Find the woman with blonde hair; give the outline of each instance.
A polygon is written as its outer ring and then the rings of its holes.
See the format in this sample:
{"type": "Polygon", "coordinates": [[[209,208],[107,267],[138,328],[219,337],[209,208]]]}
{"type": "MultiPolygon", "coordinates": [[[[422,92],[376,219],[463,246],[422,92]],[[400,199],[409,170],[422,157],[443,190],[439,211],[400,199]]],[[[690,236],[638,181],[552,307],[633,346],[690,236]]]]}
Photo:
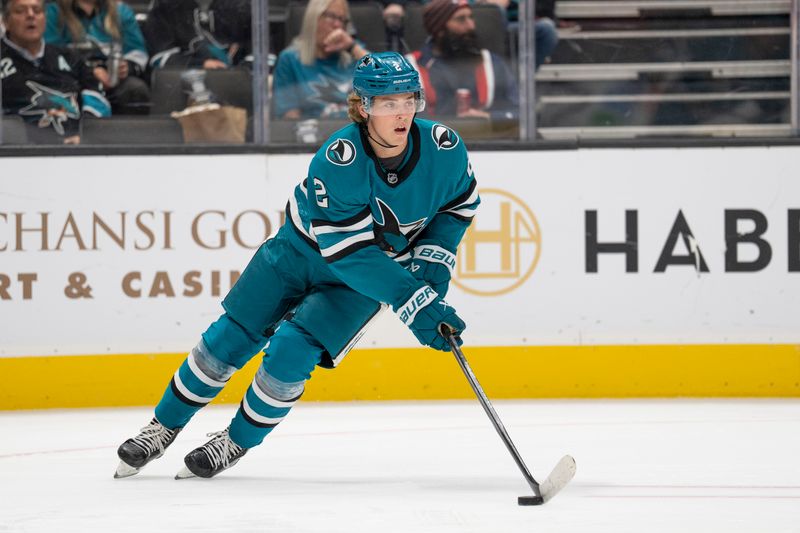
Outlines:
{"type": "Polygon", "coordinates": [[[352,74],[355,61],[367,54],[367,50],[350,33],[350,12],[347,0],[310,0],[305,11],[300,33],[287,48],[280,53],[275,69],[273,83],[273,105],[276,117],[286,119],[317,118],[347,118],[347,94],[352,83],[352,74]]]}
{"type": "Polygon", "coordinates": [[[147,113],[149,109],[150,95],[148,86],[142,78],[148,59],[145,42],[132,9],[126,4],[117,0],[57,0],[46,5],[46,25],[45,39],[48,44],[75,49],[82,53],[92,68],[95,76],[107,92],[114,113],[147,113]]]}

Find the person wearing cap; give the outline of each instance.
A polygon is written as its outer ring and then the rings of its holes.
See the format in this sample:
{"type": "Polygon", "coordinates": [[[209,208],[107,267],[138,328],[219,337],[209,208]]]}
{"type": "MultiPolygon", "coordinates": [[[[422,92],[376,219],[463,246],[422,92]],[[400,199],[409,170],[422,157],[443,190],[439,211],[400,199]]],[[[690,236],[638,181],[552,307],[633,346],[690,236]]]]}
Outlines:
{"type": "Polygon", "coordinates": [[[406,56],[420,73],[426,95],[428,114],[434,116],[476,117],[498,121],[516,121],[518,116],[518,105],[519,97],[517,83],[510,69],[500,56],[480,47],[477,42],[476,25],[468,0],[434,0],[425,6],[423,13],[423,22],[429,37],[422,48],[406,56]],[[466,105],[459,106],[456,93],[470,91],[466,105]]]}
{"type": "Polygon", "coordinates": [[[119,447],[117,478],[132,476],[153,459],[160,457],[191,417],[219,393],[234,373],[264,348],[264,359],[228,428],[208,435],[213,439],[188,453],[177,478],[214,476],[236,464],[248,450],[260,444],[300,398],[315,367],[336,368],[372,321],[389,306],[422,345],[447,352],[467,325],[444,299],[456,262],[456,251],[480,204],[476,181],[464,143],[455,131],[445,125],[415,117],[427,105],[418,74],[403,56],[395,52],[366,54],[356,65],[347,104],[351,123],[333,134],[313,156],[307,175],[289,198],[284,226],[261,246],[222,303],[224,313],[207,330],[171,379],[149,425],[119,447]]]}

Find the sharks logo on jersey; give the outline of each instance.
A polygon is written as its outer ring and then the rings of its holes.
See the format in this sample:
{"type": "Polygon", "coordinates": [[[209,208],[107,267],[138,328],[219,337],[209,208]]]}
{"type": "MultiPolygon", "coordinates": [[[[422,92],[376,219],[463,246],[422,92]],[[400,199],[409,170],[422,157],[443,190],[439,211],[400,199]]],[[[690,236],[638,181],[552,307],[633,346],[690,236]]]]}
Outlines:
{"type": "Polygon", "coordinates": [[[441,124],[435,124],[430,131],[438,150],[448,150],[452,149],[457,145],[459,141],[458,137],[453,130],[441,124]]]}
{"type": "Polygon", "coordinates": [[[384,251],[398,254],[404,251],[417,234],[424,226],[427,219],[423,218],[413,222],[402,224],[389,205],[376,196],[375,199],[380,215],[380,220],[374,217],[375,222],[374,227],[375,240],[384,251]]]}
{"type": "Polygon", "coordinates": [[[355,147],[352,142],[346,139],[338,138],[327,147],[325,154],[328,161],[336,165],[343,166],[350,165],[355,160],[356,154],[355,147]]]}
{"type": "Polygon", "coordinates": [[[45,128],[52,126],[58,134],[64,135],[64,124],[68,119],[80,119],[79,105],[74,94],[63,93],[31,81],[25,83],[34,93],[31,99],[31,104],[21,109],[18,114],[26,116],[39,116],[38,127],[45,128]]]}

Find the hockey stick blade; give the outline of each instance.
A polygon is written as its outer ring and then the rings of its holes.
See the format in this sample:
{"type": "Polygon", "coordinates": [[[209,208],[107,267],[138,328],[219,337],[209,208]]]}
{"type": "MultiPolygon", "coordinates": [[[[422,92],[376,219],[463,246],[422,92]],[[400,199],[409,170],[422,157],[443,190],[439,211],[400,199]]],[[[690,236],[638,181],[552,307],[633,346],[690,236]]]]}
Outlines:
{"type": "Polygon", "coordinates": [[[540,484],[540,491],[545,504],[551,499],[571,481],[576,472],[576,462],[571,456],[565,455],[557,464],[545,481],[540,484]]]}

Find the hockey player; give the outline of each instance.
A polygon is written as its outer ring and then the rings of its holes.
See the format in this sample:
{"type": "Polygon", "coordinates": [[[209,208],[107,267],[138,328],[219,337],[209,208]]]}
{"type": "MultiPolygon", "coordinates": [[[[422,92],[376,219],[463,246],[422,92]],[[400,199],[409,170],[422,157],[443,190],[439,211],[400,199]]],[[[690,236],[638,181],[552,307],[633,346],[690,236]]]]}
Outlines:
{"type": "Polygon", "coordinates": [[[263,244],[222,303],[225,313],[204,332],[200,341],[174,375],[155,411],[155,417],[138,435],[124,442],[117,451],[121,461],[115,477],[134,475],[151,460],[161,456],[190,418],[220,392],[232,375],[266,345],[264,358],[229,427],[184,457],[186,467],[176,477],[211,477],[236,463],[250,448],[260,444],[299,399],[316,365],[331,369],[340,363],[381,309],[390,305],[423,345],[448,352],[450,346],[437,329],[443,322],[459,333],[466,325],[443,299],[448,287],[457,249],[480,201],[464,144],[455,132],[444,125],[414,118],[426,105],[418,74],[403,56],[393,52],[367,54],[356,64],[349,107],[352,123],[333,134],[315,154],[306,179],[297,186],[288,203],[286,221],[275,236],[263,244]]]}

